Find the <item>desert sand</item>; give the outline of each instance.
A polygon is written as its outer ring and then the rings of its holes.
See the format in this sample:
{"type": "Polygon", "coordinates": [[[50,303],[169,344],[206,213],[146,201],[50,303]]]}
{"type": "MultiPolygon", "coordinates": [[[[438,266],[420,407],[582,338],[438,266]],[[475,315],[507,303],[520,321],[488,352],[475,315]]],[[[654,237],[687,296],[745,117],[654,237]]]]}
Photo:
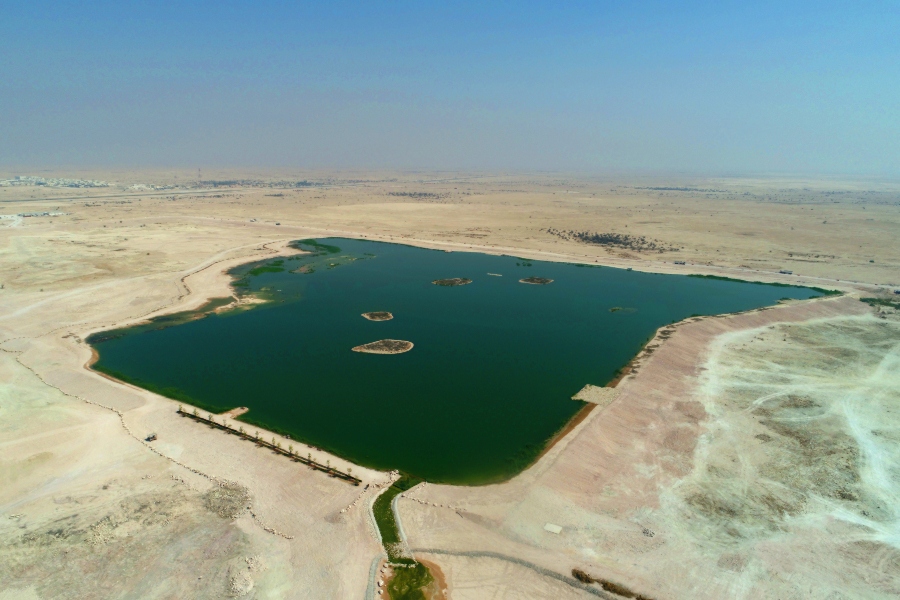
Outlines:
{"type": "MultiPolygon", "coordinates": [[[[372,575],[383,553],[368,510],[375,495],[394,475],[363,468],[313,449],[300,449],[364,480],[357,488],[238,439],[178,417],[176,402],[103,377],[85,368],[91,357],[85,336],[231,295],[226,269],[249,260],[291,253],[291,239],[350,236],[455,251],[475,251],[670,273],[695,273],[832,288],[847,292],[843,297],[789,303],[745,314],[691,320],[661,331],[618,386],[618,396],[593,410],[529,469],[507,483],[475,489],[423,484],[396,501],[407,543],[423,558],[441,567],[448,598],[548,598],[612,596],[597,584],[579,587],[570,572],[575,568],[654,598],[890,598],[900,593],[898,433],[900,330],[895,310],[870,308],[858,297],[891,297],[900,280],[900,183],[888,181],[782,178],[623,178],[541,174],[204,171],[208,180],[244,180],[238,185],[190,182],[190,171],[59,170],[52,175],[112,181],[110,188],[0,187],[0,305],[0,598],[359,598],[373,593],[372,575]],[[621,234],[655,242],[608,246],[587,244],[567,231],[621,234]],[[300,179],[322,184],[295,188],[300,179]]],[[[0,178],[38,173],[23,168],[0,178]]]]}
{"type": "Polygon", "coordinates": [[[619,392],[616,388],[602,387],[586,384],[572,399],[595,404],[602,407],[606,406],[615,400],[618,396],[619,392]]]}

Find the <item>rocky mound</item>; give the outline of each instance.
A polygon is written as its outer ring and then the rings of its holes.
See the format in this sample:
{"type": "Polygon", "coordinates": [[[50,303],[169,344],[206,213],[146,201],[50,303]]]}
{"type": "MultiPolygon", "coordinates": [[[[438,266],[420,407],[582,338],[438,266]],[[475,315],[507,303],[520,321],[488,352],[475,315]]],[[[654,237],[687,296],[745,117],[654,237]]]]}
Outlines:
{"type": "Polygon", "coordinates": [[[473,282],[472,280],[464,278],[455,278],[451,279],[442,279],[431,282],[436,285],[443,286],[454,286],[465,285],[473,282]]]}
{"type": "Polygon", "coordinates": [[[371,321],[385,321],[393,319],[393,315],[389,312],[382,311],[376,312],[363,313],[362,316],[367,319],[371,321]]]}
{"type": "Polygon", "coordinates": [[[529,284],[541,285],[545,285],[550,283],[554,280],[545,278],[535,277],[531,277],[519,280],[519,282],[529,284]]]}
{"type": "Polygon", "coordinates": [[[352,348],[353,351],[358,352],[381,354],[397,354],[407,352],[413,348],[413,343],[407,341],[386,339],[359,346],[352,348]]]}

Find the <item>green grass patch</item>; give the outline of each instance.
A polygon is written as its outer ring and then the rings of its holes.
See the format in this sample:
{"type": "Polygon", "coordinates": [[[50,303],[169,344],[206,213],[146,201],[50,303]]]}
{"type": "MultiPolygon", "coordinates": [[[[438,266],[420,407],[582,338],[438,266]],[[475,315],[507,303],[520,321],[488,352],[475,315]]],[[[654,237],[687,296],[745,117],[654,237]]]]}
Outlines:
{"type": "MultiPolygon", "coordinates": [[[[413,560],[396,555],[392,550],[393,545],[401,541],[391,504],[396,496],[418,484],[423,480],[404,473],[396,482],[377,498],[373,505],[373,514],[381,536],[383,544],[391,562],[411,565],[416,564],[413,560]]],[[[398,569],[399,572],[407,569],[398,569]]]]}
{"type": "Polygon", "coordinates": [[[373,505],[373,511],[383,542],[385,546],[400,542],[400,538],[391,505],[392,499],[404,491],[392,485],[388,490],[381,494],[376,500],[373,505]]]}
{"type": "Polygon", "coordinates": [[[861,301],[870,305],[871,306],[880,306],[887,307],[896,308],[900,309],[900,300],[887,299],[879,298],[860,298],[860,302],[861,301]]]}
{"type": "Polygon", "coordinates": [[[422,589],[433,582],[434,578],[429,569],[424,565],[417,562],[414,566],[406,568],[394,568],[394,575],[387,586],[388,593],[391,600],[426,600],[426,597],[422,589]]]}
{"type": "Polygon", "coordinates": [[[688,277],[710,279],[715,280],[726,281],[759,285],[765,285],[777,287],[785,287],[809,289],[824,295],[841,295],[844,293],[837,290],[830,290],[817,287],[788,284],[776,282],[768,282],[752,281],[720,276],[696,274],[690,274],[686,276],[688,277]]]}

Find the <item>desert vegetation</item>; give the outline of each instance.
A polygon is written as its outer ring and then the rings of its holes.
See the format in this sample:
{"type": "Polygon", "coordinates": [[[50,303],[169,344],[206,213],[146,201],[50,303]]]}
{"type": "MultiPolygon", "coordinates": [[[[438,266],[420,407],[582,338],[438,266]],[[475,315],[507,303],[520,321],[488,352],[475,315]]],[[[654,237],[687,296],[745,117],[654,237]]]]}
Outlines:
{"type": "Polygon", "coordinates": [[[422,590],[434,581],[434,577],[429,570],[424,564],[416,562],[408,568],[400,568],[394,569],[394,573],[387,585],[388,596],[392,600],[425,600],[426,597],[422,590]]]}
{"type": "Polygon", "coordinates": [[[660,253],[681,250],[679,248],[656,239],[640,236],[618,233],[600,233],[584,231],[560,230],[553,228],[548,228],[544,231],[565,240],[574,241],[610,248],[625,249],[640,252],[653,252],[660,253]]]}
{"type": "Polygon", "coordinates": [[[373,515],[381,536],[382,542],[389,559],[392,563],[410,565],[416,564],[415,560],[403,554],[400,549],[403,545],[391,505],[395,497],[423,481],[419,478],[404,473],[386,491],[379,495],[373,505],[373,515]]]}
{"type": "MultiPolygon", "coordinates": [[[[250,276],[258,276],[264,273],[273,273],[282,272],[285,270],[281,266],[272,264],[261,266],[250,270],[249,273],[250,276]]],[[[280,263],[282,261],[277,261],[280,263]]]]}
{"type": "Polygon", "coordinates": [[[777,287],[804,287],[812,290],[824,295],[841,295],[842,292],[835,290],[831,290],[817,287],[807,286],[801,286],[777,282],[770,282],[750,281],[722,276],[695,274],[689,274],[688,277],[725,281],[754,284],[757,285],[767,285],[777,287]]]}
{"type": "Polygon", "coordinates": [[[388,195],[390,196],[405,197],[419,199],[439,199],[447,197],[450,194],[444,194],[428,192],[389,192],[388,195]]]}
{"type": "Polygon", "coordinates": [[[598,583],[604,590],[625,598],[634,598],[637,600],[652,600],[651,598],[634,592],[625,586],[602,578],[596,578],[576,568],[572,570],[572,575],[579,581],[586,584],[598,583]]]}
{"type": "Polygon", "coordinates": [[[886,307],[891,308],[900,309],[900,299],[894,300],[895,299],[890,299],[870,297],[865,297],[860,299],[861,301],[866,303],[874,307],[886,307]]]}

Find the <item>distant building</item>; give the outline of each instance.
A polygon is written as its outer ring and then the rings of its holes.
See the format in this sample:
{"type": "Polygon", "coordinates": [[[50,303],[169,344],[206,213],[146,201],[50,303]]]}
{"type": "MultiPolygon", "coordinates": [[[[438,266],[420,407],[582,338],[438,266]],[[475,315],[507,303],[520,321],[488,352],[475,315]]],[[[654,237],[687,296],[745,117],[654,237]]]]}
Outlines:
{"type": "Polygon", "coordinates": [[[108,187],[111,185],[109,182],[93,180],[70,179],[62,178],[48,178],[28,176],[16,176],[12,179],[0,179],[0,187],[13,186],[38,186],[61,187],[85,188],[90,187],[108,187]]]}

